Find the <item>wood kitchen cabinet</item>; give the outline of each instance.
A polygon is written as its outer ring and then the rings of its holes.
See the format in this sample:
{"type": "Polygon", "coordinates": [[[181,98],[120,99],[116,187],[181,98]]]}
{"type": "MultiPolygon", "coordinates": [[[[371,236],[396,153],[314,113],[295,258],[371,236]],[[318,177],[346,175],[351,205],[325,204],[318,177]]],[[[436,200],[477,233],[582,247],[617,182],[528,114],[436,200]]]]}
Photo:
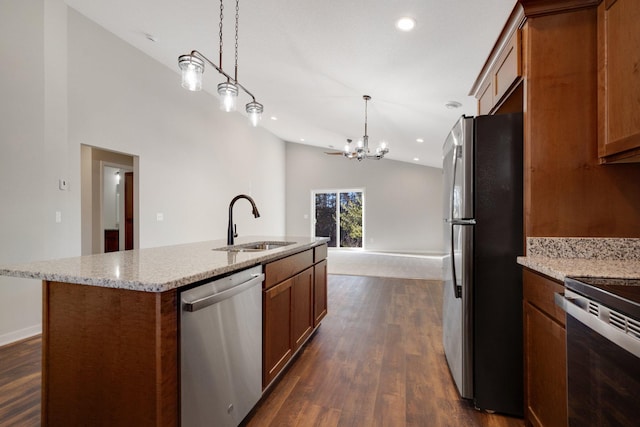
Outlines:
{"type": "Polygon", "coordinates": [[[296,275],[293,279],[292,288],[291,308],[292,316],[291,329],[293,349],[294,352],[301,347],[310,335],[314,327],[313,323],[313,273],[314,269],[311,267],[296,275]]]}
{"type": "Polygon", "coordinates": [[[636,0],[605,0],[600,3],[597,12],[598,65],[598,143],[599,155],[603,163],[624,162],[640,162],[640,2],[636,0]]]}
{"type": "Polygon", "coordinates": [[[265,388],[276,378],[311,335],[327,312],[327,283],[326,262],[327,245],[321,245],[312,249],[269,263],[265,265],[265,278],[263,294],[263,388],[265,388]]]}
{"type": "Polygon", "coordinates": [[[313,326],[316,327],[320,324],[321,320],[326,316],[327,312],[327,260],[325,259],[314,265],[314,296],[313,319],[313,326]]]}
{"type": "MultiPolygon", "coordinates": [[[[634,51],[628,55],[640,64],[640,49],[638,45],[639,19],[633,10],[640,8],[640,1],[630,0],[519,0],[470,92],[479,100],[479,114],[487,113],[481,98],[489,80],[493,83],[492,71],[506,54],[512,35],[519,31],[522,74],[497,104],[489,109],[490,114],[522,111],[524,115],[523,141],[524,147],[524,222],[525,236],[622,237],[640,237],[640,228],[636,220],[640,214],[640,198],[636,197],[640,181],[640,163],[604,165],[599,151],[598,120],[601,106],[598,95],[603,89],[598,61],[600,25],[604,11],[608,10],[610,20],[616,18],[618,26],[610,24],[609,33],[628,39],[621,45],[634,51]],[[626,31],[622,36],[615,31],[626,31]]],[[[621,113],[630,134],[640,130],[639,100],[640,80],[636,75],[634,82],[624,83],[627,97],[635,91],[635,101],[628,99],[621,113]],[[630,111],[636,112],[633,118],[625,116],[630,111]]],[[[609,72],[620,67],[613,63],[613,50],[609,49],[609,72]]],[[[633,59],[624,59],[627,72],[633,59]]],[[[613,110],[608,113],[610,130],[613,117],[613,110]]],[[[605,160],[614,160],[611,154],[605,160]]]]}
{"type": "Polygon", "coordinates": [[[277,375],[291,358],[293,354],[293,348],[291,328],[292,322],[292,317],[291,308],[293,299],[292,294],[293,277],[269,289],[264,291],[263,300],[263,388],[267,386],[277,375]]]}
{"type": "Polygon", "coordinates": [[[481,72],[479,77],[471,91],[477,98],[479,115],[491,114],[498,110],[507,97],[518,84],[522,75],[521,31],[519,27],[524,17],[521,9],[516,9],[510,18],[492,52],[481,72]]]}
{"type": "Polygon", "coordinates": [[[564,288],[561,283],[524,268],[523,275],[523,326],[524,348],[525,420],[528,425],[536,427],[567,426],[566,358],[566,348],[565,315],[561,308],[555,305],[554,294],[563,292],[564,288]]]}
{"type": "Polygon", "coordinates": [[[318,326],[323,318],[325,317],[328,311],[327,298],[327,263],[326,259],[328,254],[328,246],[325,244],[314,248],[314,304],[313,308],[314,328],[318,326]]]}

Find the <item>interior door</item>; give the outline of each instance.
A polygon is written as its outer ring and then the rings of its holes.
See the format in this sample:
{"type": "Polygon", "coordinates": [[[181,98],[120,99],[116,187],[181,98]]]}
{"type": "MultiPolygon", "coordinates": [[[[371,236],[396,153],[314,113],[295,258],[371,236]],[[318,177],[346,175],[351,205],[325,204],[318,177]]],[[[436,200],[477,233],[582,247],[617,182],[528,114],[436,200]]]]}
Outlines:
{"type": "Polygon", "coordinates": [[[130,250],[134,248],[134,202],[133,204],[134,196],[134,185],[133,172],[127,172],[125,175],[125,204],[124,208],[125,218],[125,250],[130,250]]]}

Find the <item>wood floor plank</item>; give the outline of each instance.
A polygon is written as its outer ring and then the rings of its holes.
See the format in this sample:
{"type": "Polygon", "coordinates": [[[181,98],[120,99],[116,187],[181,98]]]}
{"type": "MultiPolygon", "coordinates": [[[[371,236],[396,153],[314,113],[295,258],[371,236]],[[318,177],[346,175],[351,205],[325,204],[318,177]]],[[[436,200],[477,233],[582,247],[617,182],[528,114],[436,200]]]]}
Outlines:
{"type": "Polygon", "coordinates": [[[27,427],[40,425],[41,373],[41,336],[38,335],[0,348],[0,425],[4,427],[14,426],[27,427]]]}

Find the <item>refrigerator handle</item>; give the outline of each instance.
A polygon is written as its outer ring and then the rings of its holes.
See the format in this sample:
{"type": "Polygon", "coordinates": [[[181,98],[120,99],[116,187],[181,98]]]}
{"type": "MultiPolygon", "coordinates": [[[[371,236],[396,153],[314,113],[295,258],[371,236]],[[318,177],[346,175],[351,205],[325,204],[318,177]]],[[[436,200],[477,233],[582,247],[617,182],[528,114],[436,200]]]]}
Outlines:
{"type": "Polygon", "coordinates": [[[453,150],[452,163],[452,174],[451,181],[452,185],[450,195],[449,205],[450,205],[449,217],[450,221],[454,219],[454,205],[455,189],[456,179],[457,165],[457,161],[459,146],[454,144],[453,150]]]}
{"type": "Polygon", "coordinates": [[[450,243],[451,251],[450,256],[451,262],[454,296],[457,298],[461,298],[462,291],[460,286],[458,286],[455,262],[455,248],[454,244],[455,242],[454,227],[455,223],[454,214],[454,206],[455,188],[458,162],[457,160],[460,147],[454,143],[452,160],[452,180],[451,178],[452,186],[450,195],[452,200],[449,200],[450,206],[450,214],[449,218],[450,228],[450,237],[451,241],[450,243]]]}
{"type": "Polygon", "coordinates": [[[462,291],[461,286],[458,286],[457,276],[456,272],[454,243],[455,241],[454,228],[454,224],[450,224],[451,251],[450,255],[452,272],[452,279],[454,294],[455,298],[461,298],[462,291]]]}

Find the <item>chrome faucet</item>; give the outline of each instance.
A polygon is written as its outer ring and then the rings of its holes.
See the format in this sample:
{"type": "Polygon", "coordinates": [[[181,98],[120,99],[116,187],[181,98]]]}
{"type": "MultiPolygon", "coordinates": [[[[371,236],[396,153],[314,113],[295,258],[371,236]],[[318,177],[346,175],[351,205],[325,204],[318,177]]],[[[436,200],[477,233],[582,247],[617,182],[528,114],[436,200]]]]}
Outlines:
{"type": "Polygon", "coordinates": [[[238,236],[236,226],[233,222],[233,207],[236,201],[242,198],[247,199],[251,203],[252,207],[252,213],[256,219],[257,218],[260,217],[257,207],[253,199],[249,196],[241,194],[232,199],[229,206],[228,224],[227,237],[227,245],[230,246],[234,244],[234,238],[238,236]]]}

